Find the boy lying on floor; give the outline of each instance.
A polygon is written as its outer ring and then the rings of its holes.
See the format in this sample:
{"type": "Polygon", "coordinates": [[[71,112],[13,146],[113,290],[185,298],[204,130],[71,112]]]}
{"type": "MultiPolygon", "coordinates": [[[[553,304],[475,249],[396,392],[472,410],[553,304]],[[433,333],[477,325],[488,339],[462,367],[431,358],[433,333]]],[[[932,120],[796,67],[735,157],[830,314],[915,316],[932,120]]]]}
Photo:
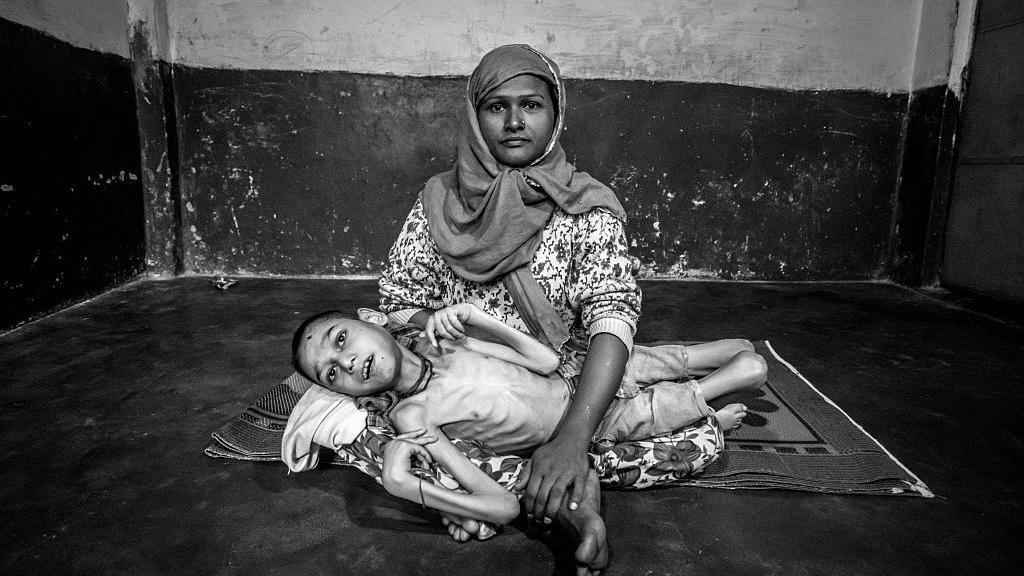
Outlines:
{"type": "MultiPolygon", "coordinates": [[[[466,303],[438,310],[428,322],[424,336],[412,350],[401,347],[384,328],[385,315],[361,308],[358,319],[333,310],[310,318],[297,330],[293,353],[297,371],[324,388],[358,398],[394,391],[400,399],[388,414],[400,436],[385,449],[383,483],[388,492],[455,516],[504,524],[519,514],[517,499],[468,460],[449,440],[449,436],[474,440],[502,454],[527,454],[548,440],[555,431],[573,391],[555,372],[560,358],[546,346],[466,303]],[[456,478],[467,493],[457,492],[420,480],[410,472],[410,458],[432,459],[456,478]],[[500,342],[488,342],[465,336],[465,326],[477,328],[500,342]]],[[[704,401],[765,382],[765,363],[746,340],[725,340],[691,346],[634,347],[624,376],[646,385],[643,393],[631,399],[615,399],[595,433],[595,441],[604,444],[643,439],[671,432],[713,414],[725,430],[739,425],[746,413],[742,404],[730,404],[715,413],[704,401]],[[713,370],[699,381],[669,381],[713,370]]],[[[582,540],[595,505],[581,511],[583,526],[574,525],[582,540]]]]}

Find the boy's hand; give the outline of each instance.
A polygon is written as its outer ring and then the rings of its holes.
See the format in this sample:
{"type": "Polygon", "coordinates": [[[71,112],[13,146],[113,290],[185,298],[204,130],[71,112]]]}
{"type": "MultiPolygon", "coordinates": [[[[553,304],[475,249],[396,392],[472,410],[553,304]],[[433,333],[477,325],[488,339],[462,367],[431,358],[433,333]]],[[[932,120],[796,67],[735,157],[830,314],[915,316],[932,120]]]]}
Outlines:
{"type": "Polygon", "coordinates": [[[398,435],[385,446],[383,456],[382,480],[385,484],[385,488],[399,486],[412,475],[412,469],[416,460],[430,464],[434,460],[424,446],[436,441],[438,437],[431,435],[425,435],[425,429],[420,429],[415,431],[398,435]]]}
{"type": "Polygon", "coordinates": [[[433,347],[439,347],[438,338],[449,340],[457,340],[466,336],[465,325],[470,324],[475,308],[472,304],[461,303],[438,310],[431,315],[427,321],[424,331],[428,340],[433,347]]]}

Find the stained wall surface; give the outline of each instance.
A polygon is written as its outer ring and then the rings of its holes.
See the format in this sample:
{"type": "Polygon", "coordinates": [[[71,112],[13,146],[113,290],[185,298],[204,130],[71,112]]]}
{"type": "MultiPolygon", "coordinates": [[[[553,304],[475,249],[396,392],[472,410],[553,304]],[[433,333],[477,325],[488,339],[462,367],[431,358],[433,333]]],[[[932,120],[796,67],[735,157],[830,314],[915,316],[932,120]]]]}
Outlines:
{"type": "Polygon", "coordinates": [[[742,0],[641,0],[626,3],[614,0],[513,2],[494,0],[439,0],[411,3],[363,0],[341,3],[325,0],[236,2],[229,0],[182,0],[168,5],[173,61],[186,66],[247,69],[324,70],[403,76],[467,75],[485,51],[509,43],[529,43],[557,60],[567,76],[579,78],[717,83],[792,89],[863,89],[879,91],[905,90],[912,71],[920,3],[886,0],[796,2],[792,0],[753,2],[742,0]]]}
{"type": "MultiPolygon", "coordinates": [[[[572,162],[614,188],[628,209],[631,245],[648,273],[685,277],[767,278],[870,278],[882,276],[897,166],[896,150],[905,97],[866,92],[793,92],[721,85],[595,80],[569,81],[568,129],[562,141],[572,162]]],[[[181,147],[187,228],[185,244],[190,268],[197,271],[265,270],[312,274],[371,273],[378,268],[425,179],[453,166],[458,107],[465,79],[368,76],[337,73],[180,69],[175,77],[182,130],[181,147]]]]}
{"type": "Polygon", "coordinates": [[[198,1],[130,0],[127,27],[136,93],[145,205],[147,269],[152,273],[302,274],[374,274],[380,269],[392,240],[425,179],[452,166],[463,83],[480,56],[495,45],[527,41],[557,59],[568,80],[567,130],[562,140],[572,162],[615,188],[630,212],[628,232],[643,275],[688,278],[812,280],[915,277],[933,184],[925,172],[936,161],[935,136],[943,108],[958,1],[868,0],[856,3],[839,2],[665,0],[513,3],[459,0],[388,4],[318,0],[198,1]],[[909,126],[920,148],[907,155],[909,126]],[[898,242],[902,229],[911,230],[912,242],[898,242]]]}
{"type": "Polygon", "coordinates": [[[168,56],[173,62],[180,159],[183,270],[204,273],[372,274],[379,270],[391,242],[424,180],[452,165],[463,81],[483,52],[503,43],[527,42],[553,56],[569,79],[569,107],[563,144],[574,164],[614,187],[630,211],[629,235],[645,276],[764,279],[872,279],[888,277],[892,268],[892,231],[901,170],[901,143],[912,90],[943,83],[954,2],[934,3],[926,12],[920,2],[711,2],[680,0],[515,3],[451,0],[412,4],[336,3],[321,1],[247,3],[186,0],[166,5],[168,56]]]}

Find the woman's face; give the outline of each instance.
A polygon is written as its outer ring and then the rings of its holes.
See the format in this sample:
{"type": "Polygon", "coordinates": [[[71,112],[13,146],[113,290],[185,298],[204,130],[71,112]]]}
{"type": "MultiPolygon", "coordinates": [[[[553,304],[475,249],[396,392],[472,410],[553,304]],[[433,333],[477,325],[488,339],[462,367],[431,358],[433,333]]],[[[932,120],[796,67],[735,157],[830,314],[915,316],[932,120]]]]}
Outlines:
{"type": "Polygon", "coordinates": [[[542,155],[550,140],[557,113],[557,104],[554,100],[548,83],[538,77],[524,74],[505,81],[486,95],[477,108],[478,122],[484,139],[491,153],[499,163],[511,167],[522,167],[527,166],[542,155]]]}

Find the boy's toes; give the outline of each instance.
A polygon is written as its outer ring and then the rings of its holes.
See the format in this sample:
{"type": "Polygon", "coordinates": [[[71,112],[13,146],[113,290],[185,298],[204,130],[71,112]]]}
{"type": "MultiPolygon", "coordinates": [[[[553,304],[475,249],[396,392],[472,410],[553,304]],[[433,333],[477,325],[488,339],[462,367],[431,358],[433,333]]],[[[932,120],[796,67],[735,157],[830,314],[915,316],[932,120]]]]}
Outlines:
{"type": "Polygon", "coordinates": [[[465,542],[469,537],[468,533],[457,524],[455,523],[450,523],[447,528],[451,538],[456,541],[461,542],[465,542]]]}
{"type": "Polygon", "coordinates": [[[463,518],[461,524],[463,529],[468,533],[472,535],[478,533],[481,529],[483,524],[476,520],[467,518],[463,518]]]}
{"type": "Polygon", "coordinates": [[[743,422],[743,420],[746,416],[746,407],[741,404],[739,406],[739,410],[736,411],[736,425],[731,427],[738,428],[743,422]]]}
{"type": "Polygon", "coordinates": [[[739,428],[742,424],[743,420],[747,414],[747,407],[741,403],[738,407],[736,414],[736,422],[732,429],[739,428]]]}
{"type": "Polygon", "coordinates": [[[747,409],[745,405],[736,403],[727,405],[715,414],[723,430],[731,430],[739,427],[743,419],[747,414],[747,409]]]}

